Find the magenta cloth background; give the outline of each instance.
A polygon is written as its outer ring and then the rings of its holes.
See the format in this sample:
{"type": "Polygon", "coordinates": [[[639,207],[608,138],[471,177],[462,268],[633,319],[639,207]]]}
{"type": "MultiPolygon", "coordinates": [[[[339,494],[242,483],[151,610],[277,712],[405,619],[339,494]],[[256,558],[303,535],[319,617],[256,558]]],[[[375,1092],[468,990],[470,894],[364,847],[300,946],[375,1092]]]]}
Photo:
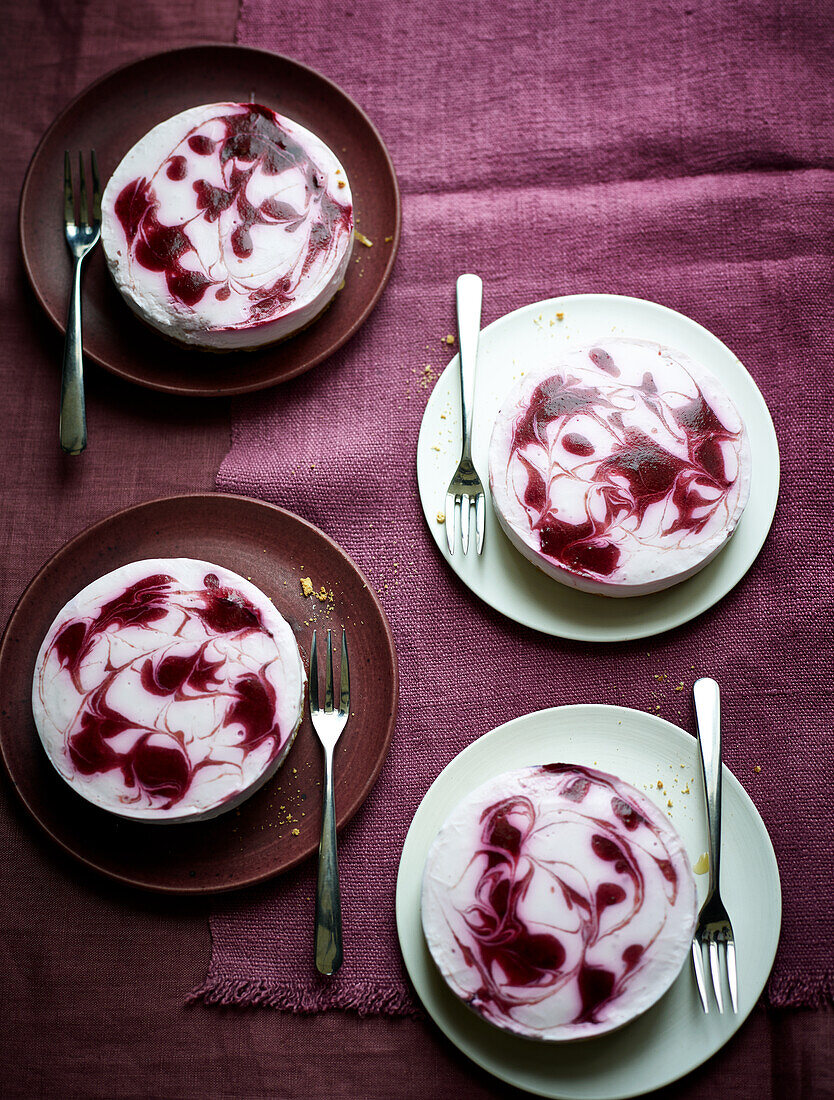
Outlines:
{"type": "Polygon", "coordinates": [[[234,403],[231,450],[219,471],[217,488],[261,497],[300,513],[336,538],[372,580],[392,622],[401,664],[401,712],[390,756],[369,801],[340,838],[346,963],[333,981],[319,980],[311,963],[315,861],[249,894],[217,901],[211,923],[214,948],[202,998],[313,1011],[331,1006],[395,1013],[414,1011],[396,946],[393,885],[405,832],[423,794],[444,765],[473,739],[513,716],[552,705],[600,701],[652,710],[692,730],[689,694],[672,688],[708,673],[722,681],[726,760],[753,798],[772,836],[782,874],[785,924],[768,995],[772,1005],[821,1005],[832,995],[831,782],[831,634],[832,266],[830,251],[834,108],[830,52],[834,8],[804,3],[530,3],[390,5],[384,0],[349,0],[343,5],[280,6],[269,0],[244,0],[237,40],[293,56],[334,79],[368,111],[391,150],[403,190],[404,240],[393,279],[369,323],[335,358],[294,383],[234,403]],[[468,269],[485,280],[484,324],[526,303],[568,292],[612,292],[652,299],[689,315],[719,336],[747,365],[771,408],[781,446],[783,481],[774,529],[752,571],[722,603],[691,624],[646,642],[601,646],[562,642],[514,625],[480,603],[447,569],[430,539],[419,508],[415,471],[416,438],[427,394],[418,381],[425,363],[438,370],[450,357],[440,338],[454,329],[454,279],[468,269]]]}

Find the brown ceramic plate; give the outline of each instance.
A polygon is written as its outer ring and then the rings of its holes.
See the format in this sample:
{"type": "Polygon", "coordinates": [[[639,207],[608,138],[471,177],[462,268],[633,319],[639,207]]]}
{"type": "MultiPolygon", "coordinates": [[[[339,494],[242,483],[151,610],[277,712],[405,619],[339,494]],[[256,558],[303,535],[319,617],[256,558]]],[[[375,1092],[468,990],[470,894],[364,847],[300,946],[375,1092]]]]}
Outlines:
{"type": "Polygon", "coordinates": [[[113,71],[83,91],[56,119],[35,151],[24,182],[19,213],[21,245],[25,267],[36,296],[51,319],[63,332],[71,277],[70,258],[62,234],[63,153],[96,149],[103,185],[131,146],[156,124],[189,107],[209,102],[257,100],[310,128],[334,150],[348,173],[354,200],[357,229],[374,243],[368,248],[357,241],[344,286],[325,313],[307,329],[284,342],[253,353],[214,354],[179,348],[139,321],[124,302],[110,279],[101,247],[89,257],[83,279],[83,349],[91,359],[122,378],[164,392],[195,396],[220,396],[255,391],[299,375],[329,357],[357,331],[378,301],[391,273],[400,238],[400,195],[392,163],[378,132],[359,106],[327,78],[293,60],[265,51],[229,45],[202,45],[154,55],[113,71]]]}
{"type": "Polygon", "coordinates": [[[294,630],[307,666],[312,628],[347,628],[351,666],[351,718],[338,744],[335,761],[337,825],[345,824],[364,802],[383,764],[394,728],[398,697],[397,663],[391,631],[380,604],[357,567],[322,531],[285,510],[244,497],[216,494],[195,494],[155,500],[118,513],[74,537],[42,568],[26,590],[11,617],[0,645],[0,751],[14,786],[37,821],[68,853],[108,876],[133,885],[163,892],[207,893],[238,888],[274,876],[303,860],[317,849],[320,825],[322,754],[306,712],[291,751],[275,777],[237,809],[206,822],[166,826],[123,821],[86,802],[60,778],[41,746],[31,713],[31,686],[36,656],[45,633],[65,602],[93,579],[128,562],[152,557],[189,556],[220,564],[250,579],[270,597],[294,630]],[[301,575],[334,594],[327,604],[301,594],[301,575]]]}

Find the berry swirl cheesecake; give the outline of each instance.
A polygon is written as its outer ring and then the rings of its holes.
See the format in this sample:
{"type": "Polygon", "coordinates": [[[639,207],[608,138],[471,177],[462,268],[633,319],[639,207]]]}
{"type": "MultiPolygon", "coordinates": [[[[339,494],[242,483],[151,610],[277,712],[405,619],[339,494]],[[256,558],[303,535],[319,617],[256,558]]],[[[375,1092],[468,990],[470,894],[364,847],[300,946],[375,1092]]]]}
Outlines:
{"type": "Polygon", "coordinates": [[[33,680],[32,707],[37,730],[50,761],[71,788],[94,805],[126,818],[149,822],[199,821],[235,807],[272,776],[286,756],[301,720],[306,679],[300,653],[291,627],[259,589],[228,569],[203,561],[179,558],[132,562],[92,582],[67,603],[52,623],[38,654],[33,680]]]}
{"type": "Polygon", "coordinates": [[[495,512],[510,541],[531,562],[562,583],[588,592],[617,597],[644,595],[675,585],[698,572],[720,552],[735,531],[750,495],[751,449],[741,416],[717,379],[687,355],[655,343],[623,338],[611,338],[563,354],[557,361],[534,364],[509,393],[494,424],[489,453],[489,479],[495,512]]]}
{"type": "Polygon", "coordinates": [[[110,272],[125,301],[141,319],[171,339],[190,346],[217,351],[252,349],[289,337],[315,320],[342,286],[353,246],[354,230],[352,197],[347,175],[333,152],[310,130],[258,103],[228,103],[195,106],[157,125],[132,147],[109,180],[102,199],[102,243],[110,272]]]}
{"type": "Polygon", "coordinates": [[[584,766],[556,763],[508,772],[485,783],[461,801],[442,826],[427,856],[422,887],[422,924],[430,953],[451,991],[484,1020],[515,1035],[552,1042],[590,1038],[622,1026],[650,1008],[672,984],[688,955],[696,920],[696,892],[693,873],[680,838],[668,818],[647,798],[619,778],[584,766]]]}

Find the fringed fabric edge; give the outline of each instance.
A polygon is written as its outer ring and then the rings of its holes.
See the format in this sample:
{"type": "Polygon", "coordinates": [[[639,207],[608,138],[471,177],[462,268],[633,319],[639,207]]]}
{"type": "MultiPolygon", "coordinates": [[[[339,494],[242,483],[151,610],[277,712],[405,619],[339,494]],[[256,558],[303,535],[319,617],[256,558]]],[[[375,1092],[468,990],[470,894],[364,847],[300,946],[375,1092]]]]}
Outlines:
{"type": "Polygon", "coordinates": [[[766,990],[766,999],[769,1006],[775,1008],[805,1008],[818,1009],[834,1007],[834,972],[828,971],[818,980],[812,980],[804,976],[780,975],[771,978],[766,990]]]}
{"type": "Polygon", "coordinates": [[[419,1018],[424,1015],[405,988],[383,990],[368,983],[353,982],[343,988],[331,989],[326,992],[301,986],[272,982],[265,979],[241,979],[214,977],[209,975],[203,984],[188,995],[188,1003],[201,1002],[208,1005],[233,1006],[262,1006],[302,1014],[310,1014],[330,1009],[353,1010],[362,1016],[375,1014],[419,1018]]]}

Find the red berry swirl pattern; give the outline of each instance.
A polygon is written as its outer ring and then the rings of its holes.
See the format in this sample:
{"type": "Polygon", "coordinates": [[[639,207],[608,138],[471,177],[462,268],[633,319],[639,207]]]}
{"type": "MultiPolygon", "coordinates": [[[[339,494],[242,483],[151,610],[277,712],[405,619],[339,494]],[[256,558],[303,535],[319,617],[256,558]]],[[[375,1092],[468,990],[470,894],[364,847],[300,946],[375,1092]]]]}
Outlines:
{"type": "Polygon", "coordinates": [[[489,1021],[519,1033],[552,1039],[609,1029],[647,1006],[649,996],[673,978],[686,954],[694,920],[694,890],[692,874],[676,833],[656,808],[621,780],[589,768],[555,764],[508,774],[476,791],[449,819],[428,858],[422,913],[430,948],[443,974],[466,1003],[489,1021]]]}
{"type": "Polygon", "coordinates": [[[57,617],[40,652],[34,681],[33,704],[41,737],[59,771],[82,792],[120,812],[137,811],[173,815],[195,809],[202,813],[235,797],[287,749],[297,724],[304,679],[297,648],[286,623],[256,589],[222,568],[185,559],[129,565],[90,586],[57,617]]]}

